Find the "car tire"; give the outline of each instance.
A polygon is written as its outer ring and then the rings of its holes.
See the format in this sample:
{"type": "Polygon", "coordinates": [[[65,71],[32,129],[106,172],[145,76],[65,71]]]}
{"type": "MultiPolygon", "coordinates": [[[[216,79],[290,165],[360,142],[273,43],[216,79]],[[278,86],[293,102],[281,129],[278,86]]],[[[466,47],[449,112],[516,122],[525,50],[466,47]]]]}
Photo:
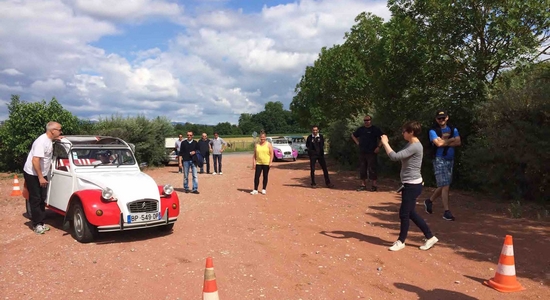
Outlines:
{"type": "Polygon", "coordinates": [[[84,211],[81,203],[77,202],[73,207],[71,211],[72,223],[72,235],[74,239],[81,243],[88,243],[94,240],[97,232],[97,228],[88,222],[84,211]]]}
{"type": "Polygon", "coordinates": [[[159,231],[164,232],[168,232],[172,231],[175,224],[174,223],[170,223],[172,224],[169,224],[157,227],[159,231]]]}

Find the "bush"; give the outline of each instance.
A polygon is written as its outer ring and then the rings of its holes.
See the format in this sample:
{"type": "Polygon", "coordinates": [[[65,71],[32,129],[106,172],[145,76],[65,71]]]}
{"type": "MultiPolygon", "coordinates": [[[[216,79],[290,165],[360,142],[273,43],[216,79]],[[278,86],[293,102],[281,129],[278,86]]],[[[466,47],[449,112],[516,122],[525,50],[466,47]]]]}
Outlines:
{"type": "Polygon", "coordinates": [[[526,70],[524,74],[509,73],[495,93],[496,96],[479,110],[478,116],[480,128],[476,134],[471,137],[469,146],[463,150],[462,169],[463,179],[467,181],[472,187],[491,192],[509,199],[523,199],[538,200],[546,203],[550,202],[550,129],[550,64],[545,64],[526,70]]]}

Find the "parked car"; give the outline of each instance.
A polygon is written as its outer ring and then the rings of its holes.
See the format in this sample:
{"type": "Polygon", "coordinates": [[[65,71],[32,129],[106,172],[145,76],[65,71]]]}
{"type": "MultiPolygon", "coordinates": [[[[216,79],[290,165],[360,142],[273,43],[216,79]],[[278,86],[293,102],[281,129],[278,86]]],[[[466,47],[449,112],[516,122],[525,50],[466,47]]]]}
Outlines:
{"type": "Polygon", "coordinates": [[[177,138],[165,138],[165,146],[166,158],[165,165],[170,165],[168,164],[173,163],[178,164],[178,158],[176,154],[175,147],[175,142],[179,139],[177,138]]]}
{"type": "Polygon", "coordinates": [[[296,150],[298,152],[298,156],[303,155],[307,155],[308,150],[306,146],[306,139],[302,136],[285,136],[292,148],[296,150]]]}
{"type": "Polygon", "coordinates": [[[53,157],[50,173],[46,204],[49,209],[63,216],[64,222],[69,222],[72,236],[78,241],[84,243],[91,242],[101,232],[121,231],[154,227],[164,231],[171,231],[179,215],[180,205],[178,196],[171,185],[159,185],[148,175],[142,172],[135,158],[133,148],[123,140],[115,137],[95,136],[67,136],[54,143],[53,157]]]}
{"type": "Polygon", "coordinates": [[[292,159],[294,162],[298,156],[298,152],[290,146],[289,142],[286,138],[282,137],[267,137],[266,140],[271,143],[273,147],[274,157],[274,161],[286,159],[292,159]]]}

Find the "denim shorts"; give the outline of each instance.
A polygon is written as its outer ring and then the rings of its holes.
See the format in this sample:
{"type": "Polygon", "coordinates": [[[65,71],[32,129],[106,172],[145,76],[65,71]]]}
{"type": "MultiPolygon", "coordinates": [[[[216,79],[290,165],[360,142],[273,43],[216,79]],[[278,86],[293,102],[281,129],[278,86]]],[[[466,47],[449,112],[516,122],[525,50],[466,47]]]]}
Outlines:
{"type": "Polygon", "coordinates": [[[454,160],[449,160],[441,157],[437,157],[433,160],[433,164],[437,187],[449,186],[451,184],[452,180],[453,168],[454,160]]]}

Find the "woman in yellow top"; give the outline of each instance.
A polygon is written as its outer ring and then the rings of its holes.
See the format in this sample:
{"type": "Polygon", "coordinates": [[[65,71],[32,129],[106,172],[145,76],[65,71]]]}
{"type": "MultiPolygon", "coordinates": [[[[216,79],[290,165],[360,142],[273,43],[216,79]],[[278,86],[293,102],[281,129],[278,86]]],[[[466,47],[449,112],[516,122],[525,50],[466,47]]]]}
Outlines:
{"type": "Polygon", "coordinates": [[[258,190],[260,174],[263,172],[263,188],[261,193],[265,195],[266,193],[266,186],[267,188],[269,170],[273,160],[273,149],[272,144],[266,141],[266,135],[264,132],[260,132],[260,143],[256,144],[254,149],[252,169],[255,169],[254,184],[254,190],[250,193],[253,195],[258,194],[258,190]]]}

